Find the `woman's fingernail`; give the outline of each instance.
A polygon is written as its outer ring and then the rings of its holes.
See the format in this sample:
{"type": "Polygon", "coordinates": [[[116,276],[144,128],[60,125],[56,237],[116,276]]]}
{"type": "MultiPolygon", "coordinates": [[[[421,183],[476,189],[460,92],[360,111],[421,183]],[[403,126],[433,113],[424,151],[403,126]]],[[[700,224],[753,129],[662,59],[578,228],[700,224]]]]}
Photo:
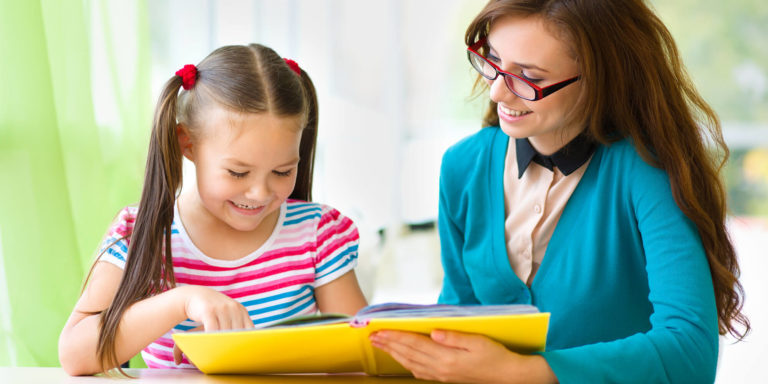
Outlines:
{"type": "Polygon", "coordinates": [[[445,340],[446,338],[446,334],[444,331],[440,330],[433,330],[431,333],[431,338],[435,341],[440,342],[445,340]]]}

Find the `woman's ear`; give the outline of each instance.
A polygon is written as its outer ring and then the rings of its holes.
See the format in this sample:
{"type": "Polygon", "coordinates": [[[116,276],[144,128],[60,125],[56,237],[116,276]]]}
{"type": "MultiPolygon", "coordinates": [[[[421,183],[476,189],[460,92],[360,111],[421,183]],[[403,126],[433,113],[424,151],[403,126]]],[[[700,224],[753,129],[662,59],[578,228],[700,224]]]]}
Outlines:
{"type": "Polygon", "coordinates": [[[182,155],[189,160],[194,162],[194,158],[193,145],[192,139],[188,129],[185,125],[181,124],[177,124],[176,129],[177,138],[182,155]]]}

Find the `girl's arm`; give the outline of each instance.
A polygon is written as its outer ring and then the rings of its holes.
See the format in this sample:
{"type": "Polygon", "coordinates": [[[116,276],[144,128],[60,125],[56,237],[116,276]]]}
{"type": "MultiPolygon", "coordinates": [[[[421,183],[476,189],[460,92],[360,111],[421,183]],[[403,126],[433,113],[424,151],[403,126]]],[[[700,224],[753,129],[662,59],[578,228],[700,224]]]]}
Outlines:
{"type": "Polygon", "coordinates": [[[349,315],[353,315],[368,304],[358,284],[354,270],[353,269],[340,277],[326,284],[316,288],[315,293],[315,298],[320,312],[327,313],[341,313],[349,315]]]}
{"type": "MultiPolygon", "coordinates": [[[[252,327],[252,323],[245,308],[234,300],[210,288],[199,286],[181,286],[135,303],[126,310],[119,325],[115,341],[115,348],[118,361],[126,361],[135,355],[145,347],[168,331],[174,326],[188,318],[201,322],[206,330],[241,328],[252,327]]],[[[97,356],[100,313],[111,304],[123,275],[123,270],[109,262],[96,262],[90,281],[61,332],[59,343],[59,359],[64,370],[71,375],[83,375],[99,373],[103,370],[97,356]]],[[[103,367],[109,369],[115,367],[103,367]]]]}

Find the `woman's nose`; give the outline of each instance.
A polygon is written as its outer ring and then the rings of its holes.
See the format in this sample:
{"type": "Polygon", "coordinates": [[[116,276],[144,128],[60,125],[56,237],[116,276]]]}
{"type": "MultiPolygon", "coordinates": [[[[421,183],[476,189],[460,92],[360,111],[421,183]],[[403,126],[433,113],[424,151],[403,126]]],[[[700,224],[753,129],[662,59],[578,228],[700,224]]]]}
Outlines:
{"type": "Polygon", "coordinates": [[[497,103],[508,99],[511,97],[518,97],[511,92],[506,84],[505,80],[501,74],[494,80],[489,80],[490,84],[490,96],[491,100],[497,103]]]}

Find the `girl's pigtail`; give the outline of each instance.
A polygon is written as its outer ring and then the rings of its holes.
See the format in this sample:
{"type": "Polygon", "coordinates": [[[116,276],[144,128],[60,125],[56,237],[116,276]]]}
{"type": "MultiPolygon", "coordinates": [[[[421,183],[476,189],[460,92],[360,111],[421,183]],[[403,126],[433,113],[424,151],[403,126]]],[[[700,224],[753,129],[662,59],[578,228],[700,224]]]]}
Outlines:
{"type": "Polygon", "coordinates": [[[307,104],[307,122],[303,130],[300,146],[300,162],[298,166],[296,184],[290,198],[308,201],[312,201],[312,186],[314,161],[317,138],[318,116],[318,102],[315,88],[311,79],[305,71],[300,69],[301,74],[300,77],[307,104]]]}
{"type": "Polygon", "coordinates": [[[126,309],[136,302],[169,289],[175,286],[172,264],[171,243],[171,225],[173,221],[175,199],[182,182],[182,157],[176,134],[176,111],[179,88],[182,84],[182,77],[177,75],[170,79],[165,85],[156,107],[146,166],[144,184],[134,228],[129,240],[128,255],[122,280],[111,304],[101,315],[97,353],[104,372],[115,366],[123,374],[116,352],[116,339],[120,322],[126,309]]]}

